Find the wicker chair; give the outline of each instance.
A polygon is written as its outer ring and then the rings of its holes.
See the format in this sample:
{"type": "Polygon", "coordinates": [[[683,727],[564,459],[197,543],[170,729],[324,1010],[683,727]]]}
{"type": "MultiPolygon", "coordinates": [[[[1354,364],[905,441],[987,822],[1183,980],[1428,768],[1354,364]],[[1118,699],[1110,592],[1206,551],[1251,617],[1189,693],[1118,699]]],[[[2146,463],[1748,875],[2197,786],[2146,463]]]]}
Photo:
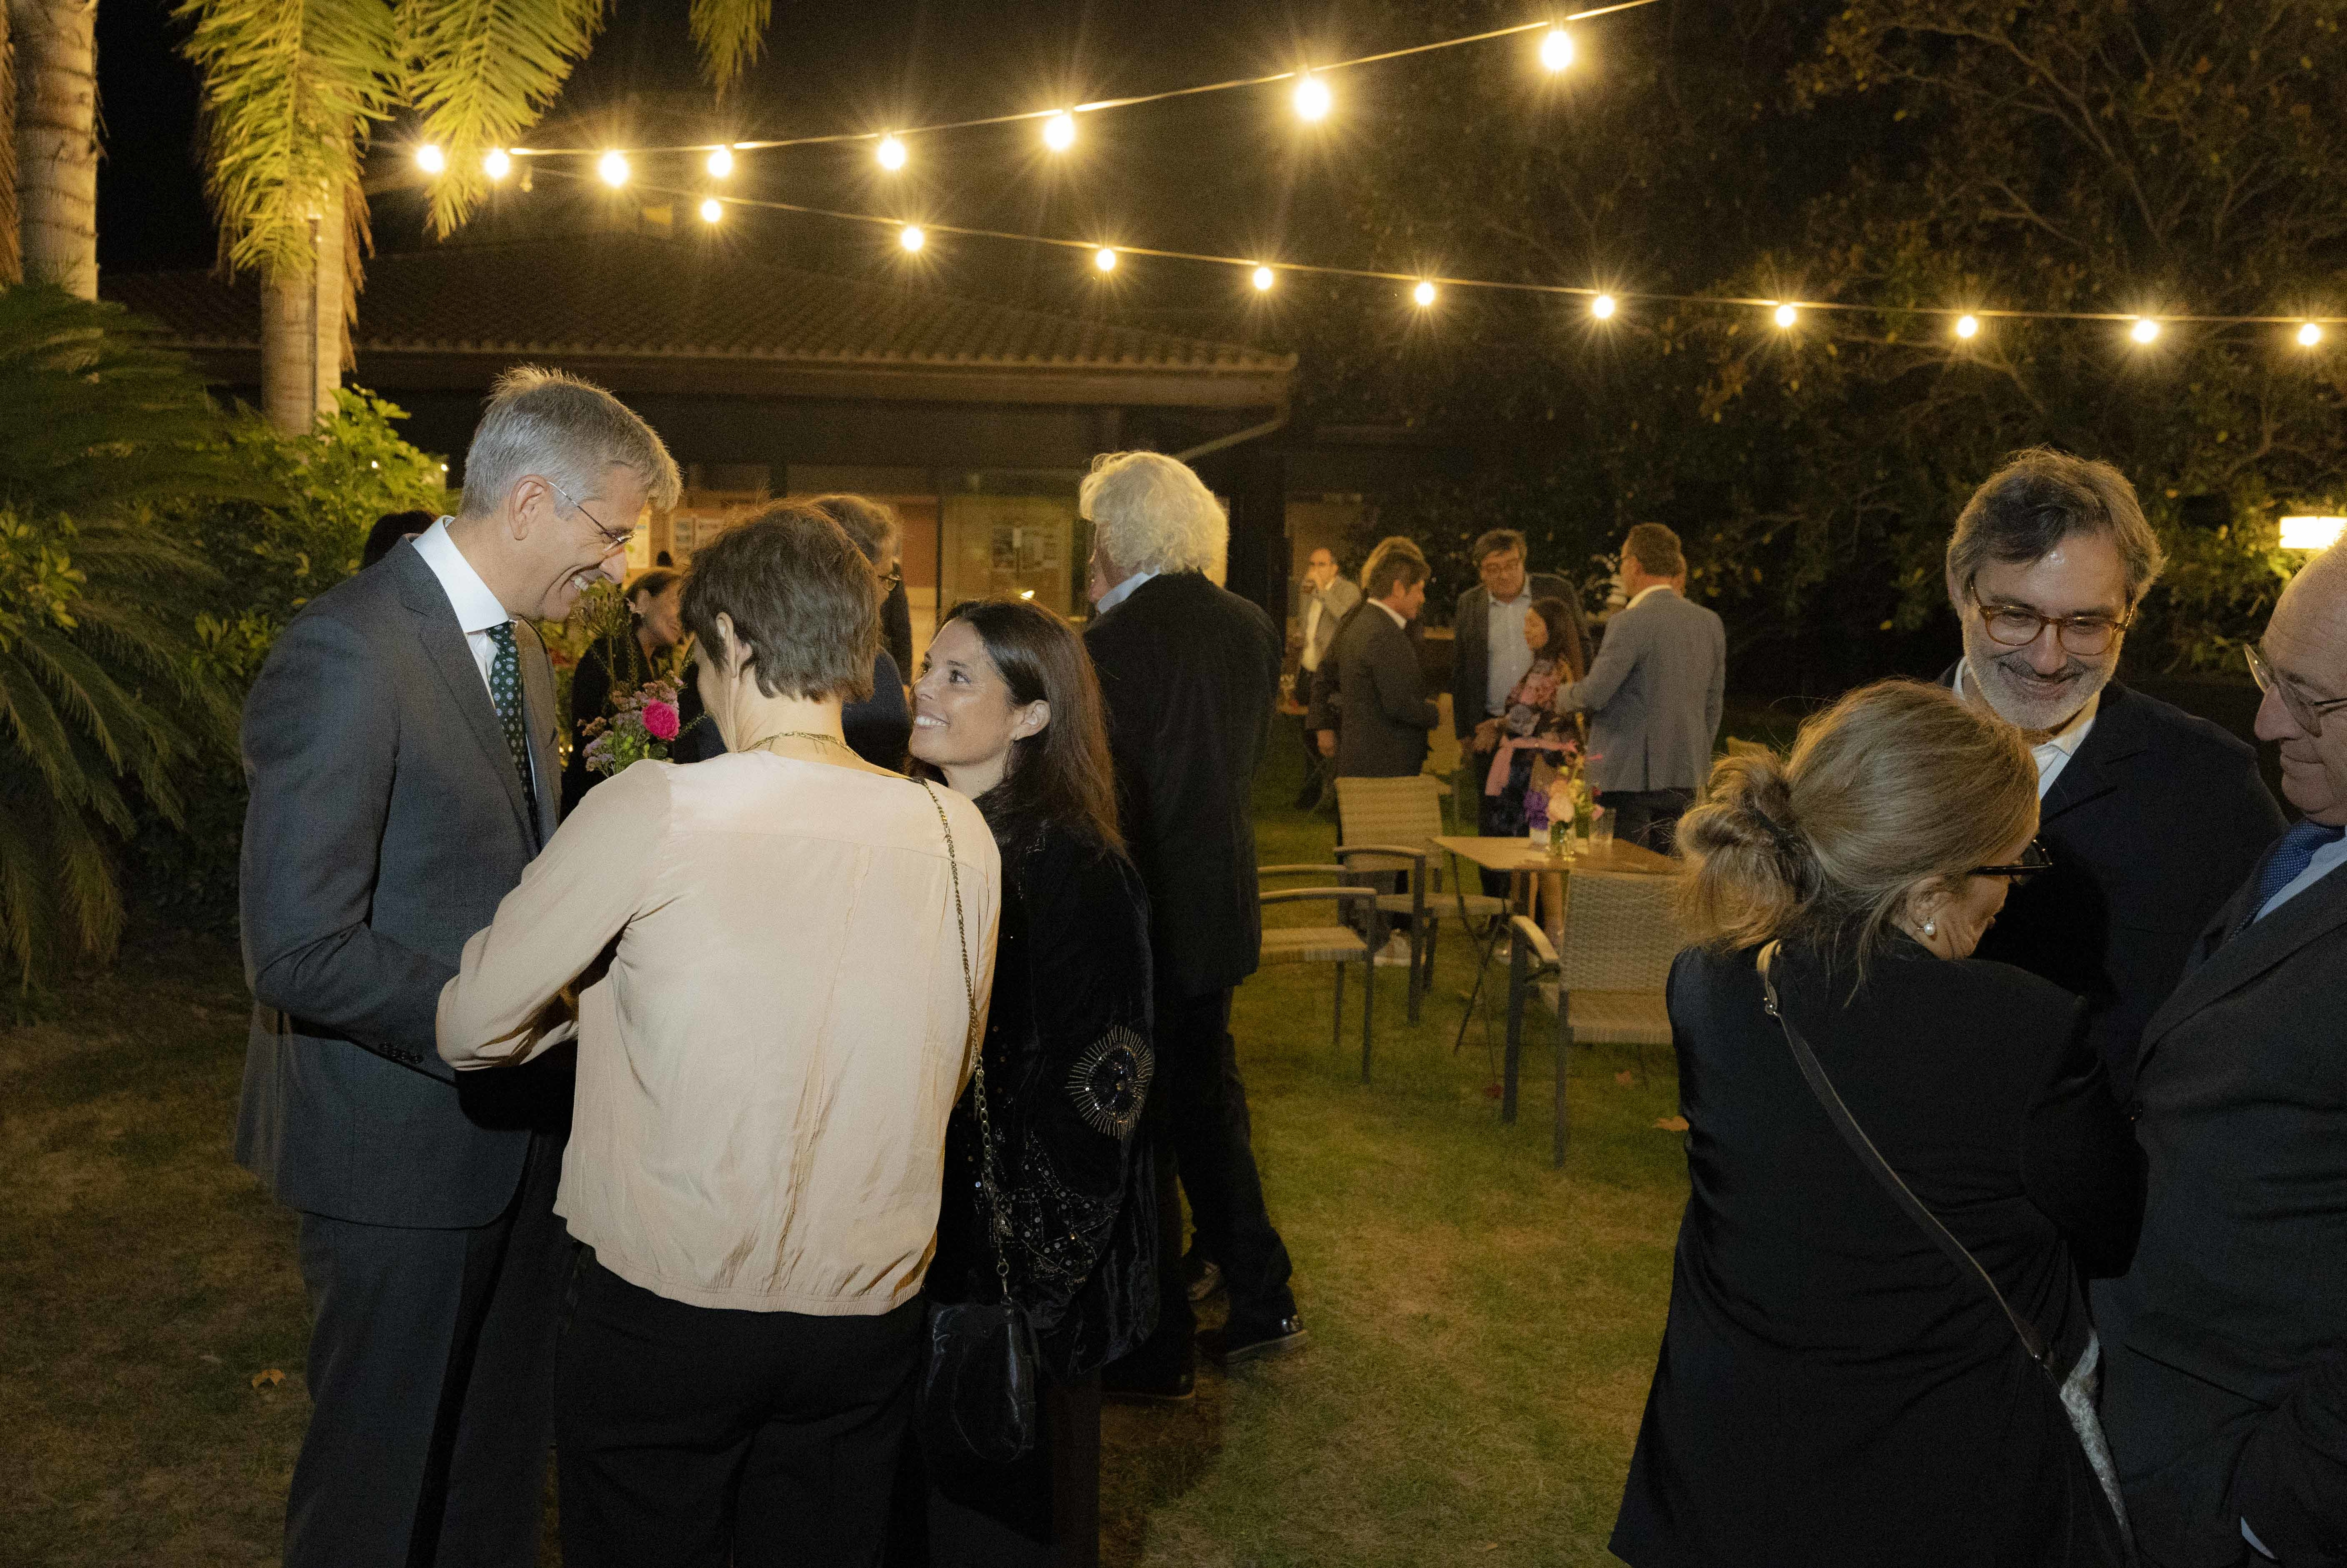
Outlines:
{"type": "MultiPolygon", "coordinates": [[[[1327,886],[1268,890],[1259,893],[1260,906],[1314,901],[1331,901],[1339,916],[1349,904],[1368,917],[1368,936],[1348,925],[1263,927],[1259,963],[1263,966],[1322,962],[1335,965],[1333,1040],[1342,1045],[1346,965],[1355,961],[1361,963],[1364,983],[1361,1074],[1364,1084],[1369,1081],[1374,1017],[1374,953],[1384,939],[1384,919],[1377,909],[1374,889],[1327,886]]],[[[1259,867],[1259,877],[1312,874],[1342,875],[1345,868],[1337,865],[1294,865],[1259,867]]]]}
{"type": "Polygon", "coordinates": [[[1446,862],[1433,859],[1442,853],[1433,840],[1446,831],[1440,797],[1445,785],[1430,774],[1403,778],[1337,778],[1341,831],[1347,841],[1333,852],[1349,873],[1411,871],[1409,893],[1380,895],[1377,904],[1381,914],[1412,916],[1408,1018],[1413,1025],[1419,1020],[1421,996],[1430,987],[1440,918],[1448,910],[1454,913],[1471,936],[1477,926],[1505,914],[1505,900],[1469,891],[1454,863],[1447,865],[1451,897],[1441,897],[1446,862]]]}
{"type": "Polygon", "coordinates": [[[1671,910],[1676,879],[1662,876],[1576,871],[1567,880],[1563,950],[1560,954],[1535,923],[1522,916],[1513,918],[1501,1120],[1514,1121],[1524,1010],[1538,980],[1553,974],[1558,979],[1553,1165],[1563,1165],[1568,1136],[1566,1090],[1567,1048],[1574,1042],[1634,1044],[1643,1081],[1645,1075],[1645,1047],[1672,1043],[1665,991],[1671,962],[1685,942],[1671,910]]]}

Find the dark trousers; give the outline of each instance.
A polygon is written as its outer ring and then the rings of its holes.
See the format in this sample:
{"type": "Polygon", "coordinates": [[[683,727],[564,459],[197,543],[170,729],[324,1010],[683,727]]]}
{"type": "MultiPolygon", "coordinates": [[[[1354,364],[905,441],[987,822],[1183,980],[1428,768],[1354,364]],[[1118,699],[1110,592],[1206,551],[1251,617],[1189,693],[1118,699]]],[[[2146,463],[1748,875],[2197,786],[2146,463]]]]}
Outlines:
{"type": "Polygon", "coordinates": [[[1231,1324],[1249,1329],[1267,1327],[1295,1313],[1289,1255],[1270,1221],[1252,1148],[1249,1113],[1228,1023],[1232,992],[1221,990],[1189,999],[1156,998],[1156,1072],[1143,1117],[1143,1129],[1154,1141],[1158,1184],[1160,1309],[1156,1330],[1124,1363],[1145,1375],[1188,1369],[1193,1364],[1195,1322],[1182,1266],[1181,1206],[1174,1184],[1177,1172],[1203,1253],[1220,1266],[1229,1294],[1231,1324]]]}
{"type": "Polygon", "coordinates": [[[1693,789],[1669,789],[1665,790],[1598,792],[1595,803],[1616,814],[1615,838],[1619,841],[1630,842],[1662,855],[1675,853],[1676,825],[1696,794],[1693,789]]]}
{"type": "Polygon", "coordinates": [[[1095,1568],[1099,1562],[1101,1423],[1101,1381],[1097,1373],[1071,1385],[1045,1375],[1039,1388],[1040,1441],[1026,1455],[1005,1466],[970,1460],[938,1461],[920,1455],[917,1465],[925,1476],[924,1551],[890,1551],[891,1568],[1095,1568]]]}
{"type": "Polygon", "coordinates": [[[554,1350],[560,1307],[576,1250],[553,1209],[564,1140],[559,1134],[533,1133],[522,1180],[506,1211],[489,1225],[464,1230],[368,1225],[306,1213],[301,1216],[300,1260],[314,1320],[306,1368],[313,1410],[290,1487],[284,1560],[287,1568],[395,1568],[428,1564],[507,1568],[538,1562],[554,1350]]]}
{"type": "Polygon", "coordinates": [[[589,1258],[582,1260],[579,1295],[560,1350],[557,1395],[561,1532],[566,1568],[763,1568],[787,1563],[835,1568],[878,1563],[886,1538],[891,1491],[909,1417],[927,1307],[918,1296],[885,1315],[828,1317],[708,1308],[675,1302],[628,1283],[589,1258]]]}
{"type": "Polygon", "coordinates": [[[1312,728],[1308,718],[1299,723],[1303,758],[1303,780],[1297,799],[1298,806],[1307,809],[1318,803],[1333,775],[1333,759],[1323,756],[1319,751],[1317,732],[1312,728]]]}
{"type": "MultiPolygon", "coordinates": [[[[1457,787],[1473,789],[1478,804],[1478,833],[1484,836],[1515,836],[1525,831],[1520,822],[1513,816],[1509,795],[1482,793],[1491,764],[1491,753],[1469,751],[1461,782],[1457,787]]],[[[1478,867],[1481,889],[1488,897],[1505,898],[1512,895],[1512,878],[1509,874],[1478,867]]]]}

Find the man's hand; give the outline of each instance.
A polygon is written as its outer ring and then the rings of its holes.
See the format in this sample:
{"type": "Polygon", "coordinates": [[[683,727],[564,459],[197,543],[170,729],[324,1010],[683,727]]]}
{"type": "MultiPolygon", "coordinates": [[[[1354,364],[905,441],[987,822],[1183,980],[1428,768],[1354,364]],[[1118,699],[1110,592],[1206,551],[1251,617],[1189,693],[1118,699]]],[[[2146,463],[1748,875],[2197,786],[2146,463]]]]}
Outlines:
{"type": "Polygon", "coordinates": [[[1322,756],[1332,758],[1337,754],[1337,732],[1325,729],[1317,733],[1319,752],[1322,756]]]}

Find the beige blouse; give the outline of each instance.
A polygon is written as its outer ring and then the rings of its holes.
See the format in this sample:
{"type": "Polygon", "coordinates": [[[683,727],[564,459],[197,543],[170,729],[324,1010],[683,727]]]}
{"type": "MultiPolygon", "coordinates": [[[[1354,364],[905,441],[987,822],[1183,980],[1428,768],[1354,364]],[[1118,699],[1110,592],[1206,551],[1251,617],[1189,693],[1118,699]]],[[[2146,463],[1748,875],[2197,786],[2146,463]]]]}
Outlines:
{"type": "MultiPolygon", "coordinates": [[[[753,751],[692,764],[640,762],[589,793],[466,950],[437,1007],[438,1050],[460,1069],[525,1058],[571,1036],[558,993],[579,979],[577,1107],[556,1209],[611,1272],[661,1296],[701,1307],[825,1315],[878,1315],[917,1293],[933,1252],[948,1115],[967,1078],[969,1010],[943,828],[929,794],[912,781],[753,751]]],[[[966,798],[937,785],[957,846],[968,948],[981,1018],[988,1000],[999,905],[999,856],[980,814],[966,798]]]]}

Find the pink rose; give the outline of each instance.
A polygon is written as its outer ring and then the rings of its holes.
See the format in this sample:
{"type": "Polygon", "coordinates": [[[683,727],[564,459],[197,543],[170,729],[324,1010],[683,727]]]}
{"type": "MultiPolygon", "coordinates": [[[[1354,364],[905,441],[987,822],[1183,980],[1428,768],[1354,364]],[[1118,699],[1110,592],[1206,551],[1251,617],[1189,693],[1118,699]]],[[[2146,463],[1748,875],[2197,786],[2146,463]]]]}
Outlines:
{"type": "Polygon", "coordinates": [[[647,732],[655,741],[667,742],[675,739],[681,728],[678,711],[667,702],[653,701],[646,703],[642,710],[642,720],[647,732]]]}

